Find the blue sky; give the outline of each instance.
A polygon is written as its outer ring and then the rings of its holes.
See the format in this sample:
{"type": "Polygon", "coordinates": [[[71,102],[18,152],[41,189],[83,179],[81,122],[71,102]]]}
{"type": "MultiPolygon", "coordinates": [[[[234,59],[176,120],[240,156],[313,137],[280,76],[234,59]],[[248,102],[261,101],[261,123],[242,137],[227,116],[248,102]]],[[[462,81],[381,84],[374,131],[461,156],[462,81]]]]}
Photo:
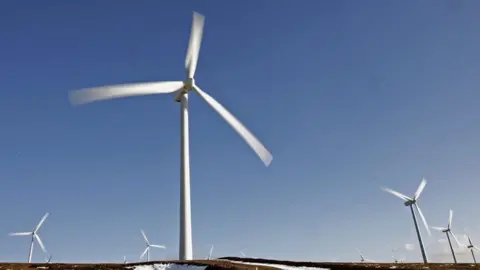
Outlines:
{"type": "MultiPolygon", "coordinates": [[[[72,108],[66,95],[71,89],[126,82],[183,79],[185,53],[194,9],[206,16],[204,37],[196,76],[197,84],[223,104],[263,141],[275,158],[268,169],[229,126],[197,96],[190,98],[192,195],[194,256],[207,256],[211,244],[215,245],[214,256],[237,255],[242,249],[249,256],[307,260],[357,260],[356,246],[370,259],[389,260],[392,248],[416,242],[409,212],[400,200],[380,190],[385,185],[411,196],[424,175],[429,182],[419,202],[430,225],[440,226],[447,222],[449,208],[455,209],[454,226],[462,232],[466,226],[480,245],[479,218],[470,215],[480,202],[478,195],[480,166],[479,121],[480,35],[480,1],[278,1],[88,1],[77,2],[7,1],[0,3],[0,135],[1,221],[0,261],[25,261],[29,238],[7,236],[8,232],[31,230],[47,210],[52,213],[39,233],[56,261],[121,261],[124,255],[136,261],[143,247],[140,229],[144,229],[152,242],[167,245],[167,251],[152,251],[152,259],[174,258],[178,252],[179,106],[170,95],[127,98],[72,108]]],[[[419,252],[410,253],[408,259],[420,260],[419,252]]],[[[38,247],[33,259],[43,260],[38,247]]]]}

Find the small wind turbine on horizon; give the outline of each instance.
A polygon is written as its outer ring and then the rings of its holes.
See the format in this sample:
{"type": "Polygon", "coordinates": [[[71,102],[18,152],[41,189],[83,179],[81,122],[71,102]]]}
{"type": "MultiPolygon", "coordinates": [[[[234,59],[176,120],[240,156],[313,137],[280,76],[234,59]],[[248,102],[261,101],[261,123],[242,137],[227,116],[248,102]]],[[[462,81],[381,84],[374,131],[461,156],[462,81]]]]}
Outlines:
{"type": "Polygon", "coordinates": [[[356,249],[360,256],[361,260],[359,260],[363,263],[368,262],[374,263],[375,262],[374,260],[366,259],[363,255],[361,251],[357,248],[356,249]]]}
{"type": "Polygon", "coordinates": [[[28,259],[28,263],[32,263],[31,262],[33,251],[34,243],[36,239],[41,248],[44,253],[47,253],[46,249],[44,245],[37,232],[48,217],[49,213],[47,212],[42,218],[32,232],[23,232],[11,233],[8,235],[13,236],[31,236],[31,241],[29,251],[28,259]]]}
{"type": "Polygon", "coordinates": [[[192,247],[192,236],[191,213],[190,176],[189,131],[188,93],[192,91],[196,93],[226,121],[246,142],[260,158],[267,167],[270,164],[273,158],[271,154],[259,140],[237,119],[223,106],[211,96],[202,90],[196,85],[194,77],[197,65],[203,33],[204,23],[204,16],[198,13],[194,12],[189,44],[185,60],[186,77],[184,81],[151,82],[141,83],[134,83],[99,87],[79,90],[70,93],[70,101],[74,104],[83,104],[97,101],[134,96],[158,94],[166,94],[175,93],[175,101],[180,103],[180,139],[181,143],[180,148],[180,217],[179,260],[192,260],[193,256],[192,247]]]}
{"type": "Polygon", "coordinates": [[[212,245],[210,249],[208,258],[206,259],[211,260],[214,247],[214,245],[212,245]]]}
{"type": "Polygon", "coordinates": [[[49,255],[48,259],[46,256],[45,260],[47,264],[51,263],[52,255],[49,255]]]}
{"type": "Polygon", "coordinates": [[[467,248],[470,249],[470,250],[474,263],[478,263],[476,261],[475,253],[474,255],[474,250],[480,251],[480,247],[479,249],[476,245],[475,247],[472,242],[470,237],[467,234],[466,236],[468,240],[468,243],[467,248]]]}
{"type": "Polygon", "coordinates": [[[394,261],[394,263],[403,263],[405,261],[405,257],[403,255],[402,258],[397,258],[396,253],[400,252],[399,251],[399,249],[395,248],[397,249],[393,249],[392,252],[393,253],[392,257],[394,261]]]}
{"type": "Polygon", "coordinates": [[[456,236],[452,233],[451,229],[451,225],[453,217],[453,210],[450,209],[449,213],[449,217],[447,227],[438,227],[432,226],[433,229],[440,231],[446,234],[446,235],[451,252],[453,259],[454,263],[457,263],[457,261],[454,249],[453,248],[449,234],[453,235],[452,236],[460,248],[461,244],[458,240],[456,236]]]}
{"type": "Polygon", "coordinates": [[[150,258],[150,247],[153,247],[162,249],[166,249],[166,247],[162,245],[160,245],[150,244],[150,243],[143,230],[141,230],[141,232],[145,241],[146,245],[146,247],[143,253],[141,254],[140,259],[141,260],[145,255],[146,253],[146,261],[148,262],[150,258]]]}
{"type": "Polygon", "coordinates": [[[124,256],[124,258],[123,263],[125,264],[129,263],[128,262],[126,258],[126,256],[124,256]]]}
{"type": "Polygon", "coordinates": [[[394,195],[395,196],[400,198],[405,201],[404,205],[410,208],[414,223],[417,235],[419,241],[419,245],[421,250],[422,256],[424,263],[428,263],[427,255],[425,250],[420,231],[418,226],[417,221],[415,214],[414,205],[423,222],[427,231],[428,235],[431,235],[427,222],[418,204],[418,200],[420,196],[426,185],[427,181],[423,177],[418,188],[414,194],[413,199],[389,188],[383,188],[383,190],[394,195]]]}

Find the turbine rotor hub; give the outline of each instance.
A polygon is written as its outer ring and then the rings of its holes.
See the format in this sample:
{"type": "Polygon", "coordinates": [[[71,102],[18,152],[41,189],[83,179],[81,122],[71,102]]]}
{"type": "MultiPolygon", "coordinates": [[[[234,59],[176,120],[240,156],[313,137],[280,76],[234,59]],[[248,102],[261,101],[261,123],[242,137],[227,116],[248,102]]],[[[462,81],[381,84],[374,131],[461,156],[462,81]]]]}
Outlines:
{"type": "Polygon", "coordinates": [[[181,100],[181,96],[187,93],[192,90],[194,85],[195,85],[195,79],[193,78],[188,78],[182,83],[184,84],[182,88],[182,89],[179,90],[177,96],[175,97],[175,101],[178,102],[182,101],[181,100]]]}
{"type": "Polygon", "coordinates": [[[414,204],[416,202],[414,200],[410,201],[411,200],[407,201],[403,204],[406,206],[410,206],[414,204]]]}
{"type": "Polygon", "coordinates": [[[195,84],[195,79],[193,78],[188,78],[184,81],[183,92],[185,93],[189,92],[193,87],[195,84]]]}

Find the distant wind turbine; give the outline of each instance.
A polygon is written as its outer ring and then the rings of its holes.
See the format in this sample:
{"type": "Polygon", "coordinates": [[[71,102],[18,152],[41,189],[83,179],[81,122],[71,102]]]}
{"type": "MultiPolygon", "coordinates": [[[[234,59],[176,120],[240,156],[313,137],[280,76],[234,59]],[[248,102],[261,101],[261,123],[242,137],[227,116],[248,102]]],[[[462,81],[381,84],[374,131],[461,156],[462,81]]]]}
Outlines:
{"type": "Polygon", "coordinates": [[[124,260],[123,263],[125,264],[129,263],[128,262],[126,258],[126,256],[124,256],[124,260]]]}
{"type": "Polygon", "coordinates": [[[480,251],[480,247],[479,249],[476,245],[475,247],[472,242],[470,237],[467,235],[466,234],[469,243],[467,247],[469,248],[473,259],[474,263],[478,263],[476,261],[475,253],[474,255],[474,250],[480,251]]]}
{"type": "Polygon", "coordinates": [[[393,253],[392,257],[394,261],[394,263],[403,263],[405,261],[405,257],[403,255],[402,258],[397,258],[396,253],[398,253],[399,250],[397,249],[393,249],[392,252],[393,253]]]}
{"type": "Polygon", "coordinates": [[[49,215],[48,211],[42,218],[35,228],[32,232],[23,232],[11,233],[8,235],[13,236],[30,236],[31,234],[31,242],[29,250],[28,261],[28,263],[32,263],[31,262],[33,251],[33,249],[35,238],[37,241],[44,253],[47,253],[46,249],[42,241],[37,233],[38,231],[49,215]]]}
{"type": "Polygon", "coordinates": [[[392,194],[400,198],[405,201],[404,206],[410,207],[415,227],[423,259],[424,263],[428,263],[427,254],[426,254],[421,235],[417,222],[414,209],[413,207],[415,206],[424,224],[427,231],[428,235],[431,235],[427,222],[418,204],[418,199],[425,187],[427,182],[423,177],[422,180],[417,190],[414,194],[414,198],[411,198],[398,192],[388,188],[383,188],[383,190],[392,194]]]}
{"type": "Polygon", "coordinates": [[[162,245],[158,245],[150,244],[150,243],[143,230],[141,230],[141,232],[144,238],[146,245],[146,247],[144,251],[140,257],[140,261],[146,254],[146,261],[149,261],[150,256],[150,247],[161,248],[161,249],[165,249],[166,247],[162,245]]]}
{"type": "Polygon", "coordinates": [[[48,255],[50,256],[47,258],[45,258],[45,260],[47,264],[51,263],[52,255],[48,255]]]}
{"type": "Polygon", "coordinates": [[[363,262],[361,263],[368,262],[374,263],[375,261],[368,259],[366,259],[358,248],[356,248],[356,249],[360,256],[361,260],[359,261],[363,262]]]}
{"type": "Polygon", "coordinates": [[[451,229],[451,225],[453,217],[453,210],[450,209],[448,223],[446,228],[444,227],[438,227],[432,226],[433,229],[440,231],[446,234],[446,235],[451,252],[453,259],[454,263],[457,263],[457,261],[454,249],[453,248],[449,234],[453,235],[452,236],[460,248],[461,245],[456,236],[452,233],[451,229]]]}
{"type": "Polygon", "coordinates": [[[247,257],[246,256],[243,251],[240,251],[240,253],[243,257],[247,257]]]}
{"type": "Polygon", "coordinates": [[[208,260],[211,260],[214,247],[214,245],[212,245],[209,252],[208,260]]]}
{"type": "Polygon", "coordinates": [[[204,21],[204,16],[198,13],[194,12],[189,44],[185,60],[186,77],[184,81],[147,82],[116,85],[98,87],[78,90],[70,93],[70,101],[74,104],[83,104],[97,101],[127,97],[144,95],[163,94],[175,94],[175,101],[180,103],[180,139],[181,143],[180,148],[180,219],[179,260],[189,260],[193,259],[192,250],[191,200],[190,197],[190,165],[189,142],[189,124],[188,101],[189,92],[193,92],[197,94],[225,120],[246,142],[260,158],[267,167],[270,164],[273,158],[271,154],[259,140],[235,117],[222,105],[211,96],[197,86],[194,77],[196,69],[203,35],[204,21]]]}

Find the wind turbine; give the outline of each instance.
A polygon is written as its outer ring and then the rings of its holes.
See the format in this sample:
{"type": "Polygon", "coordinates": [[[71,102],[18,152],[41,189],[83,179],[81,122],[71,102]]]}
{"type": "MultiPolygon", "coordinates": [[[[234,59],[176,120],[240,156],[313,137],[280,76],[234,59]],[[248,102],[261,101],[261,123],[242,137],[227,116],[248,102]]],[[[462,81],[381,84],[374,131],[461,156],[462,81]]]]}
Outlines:
{"type": "Polygon", "coordinates": [[[392,250],[393,255],[392,256],[392,257],[394,261],[394,263],[402,263],[406,260],[405,259],[403,255],[402,258],[396,258],[398,257],[394,254],[398,253],[399,250],[395,248],[395,249],[392,250]]]}
{"type": "Polygon", "coordinates": [[[50,254],[48,258],[45,258],[45,260],[47,264],[51,263],[52,254],[51,256],[50,254]]]}
{"type": "Polygon", "coordinates": [[[212,245],[210,251],[209,250],[209,255],[207,259],[210,260],[211,260],[212,255],[214,247],[214,245],[212,245]]]}
{"type": "Polygon", "coordinates": [[[35,238],[37,241],[44,253],[47,253],[46,249],[42,241],[38,235],[37,232],[48,217],[49,213],[47,212],[42,218],[35,228],[32,232],[23,232],[11,233],[8,235],[13,236],[27,236],[31,235],[31,242],[29,250],[28,261],[28,263],[32,263],[31,262],[33,251],[33,249],[35,238]]]}
{"type": "Polygon", "coordinates": [[[272,162],[272,155],[254,135],[238,120],[218,102],[212,97],[197,86],[194,77],[198,60],[200,47],[203,34],[204,20],[204,16],[198,13],[194,12],[189,44],[185,60],[186,78],[184,81],[151,82],[143,83],[136,83],[107,86],[78,90],[70,93],[70,99],[73,104],[81,104],[110,99],[133,96],[159,94],[175,93],[175,101],[180,102],[180,131],[181,141],[180,150],[181,154],[180,167],[180,217],[179,260],[192,260],[192,237],[191,214],[190,183],[189,138],[188,93],[192,91],[196,93],[220,115],[247,143],[267,166],[272,162]]]}
{"type": "Polygon", "coordinates": [[[436,227],[432,226],[433,229],[440,231],[446,234],[446,235],[449,245],[454,262],[455,263],[457,263],[457,261],[453,247],[451,241],[449,234],[451,234],[459,246],[461,245],[457,238],[451,231],[451,225],[453,217],[453,210],[450,209],[448,223],[446,228],[444,227],[436,227]]]}
{"type": "Polygon", "coordinates": [[[476,261],[475,253],[474,255],[474,250],[480,251],[480,247],[479,249],[476,245],[475,247],[472,242],[470,237],[467,235],[466,234],[469,243],[467,247],[469,250],[470,248],[470,250],[474,263],[478,263],[476,261]]]}
{"type": "Polygon", "coordinates": [[[356,249],[360,256],[361,260],[359,260],[363,263],[368,262],[374,263],[375,261],[368,259],[366,259],[358,248],[356,249]]]}
{"type": "Polygon", "coordinates": [[[143,230],[141,230],[141,232],[144,238],[146,245],[146,247],[143,253],[141,254],[140,259],[141,260],[145,255],[146,253],[146,260],[148,263],[149,259],[150,251],[150,247],[161,248],[161,249],[165,249],[166,247],[162,245],[158,245],[150,244],[150,243],[143,230]]]}
{"type": "Polygon", "coordinates": [[[127,264],[128,262],[126,258],[126,256],[124,256],[124,262],[122,263],[127,264]]]}
{"type": "Polygon", "coordinates": [[[383,190],[392,194],[400,198],[405,201],[404,205],[410,208],[412,215],[417,235],[424,263],[428,263],[427,254],[426,254],[421,235],[417,222],[413,205],[416,208],[424,224],[427,231],[428,235],[431,235],[427,222],[421,210],[418,205],[418,199],[420,195],[424,189],[427,182],[423,177],[417,190],[414,194],[414,198],[411,198],[398,192],[388,188],[383,188],[383,190]]]}

